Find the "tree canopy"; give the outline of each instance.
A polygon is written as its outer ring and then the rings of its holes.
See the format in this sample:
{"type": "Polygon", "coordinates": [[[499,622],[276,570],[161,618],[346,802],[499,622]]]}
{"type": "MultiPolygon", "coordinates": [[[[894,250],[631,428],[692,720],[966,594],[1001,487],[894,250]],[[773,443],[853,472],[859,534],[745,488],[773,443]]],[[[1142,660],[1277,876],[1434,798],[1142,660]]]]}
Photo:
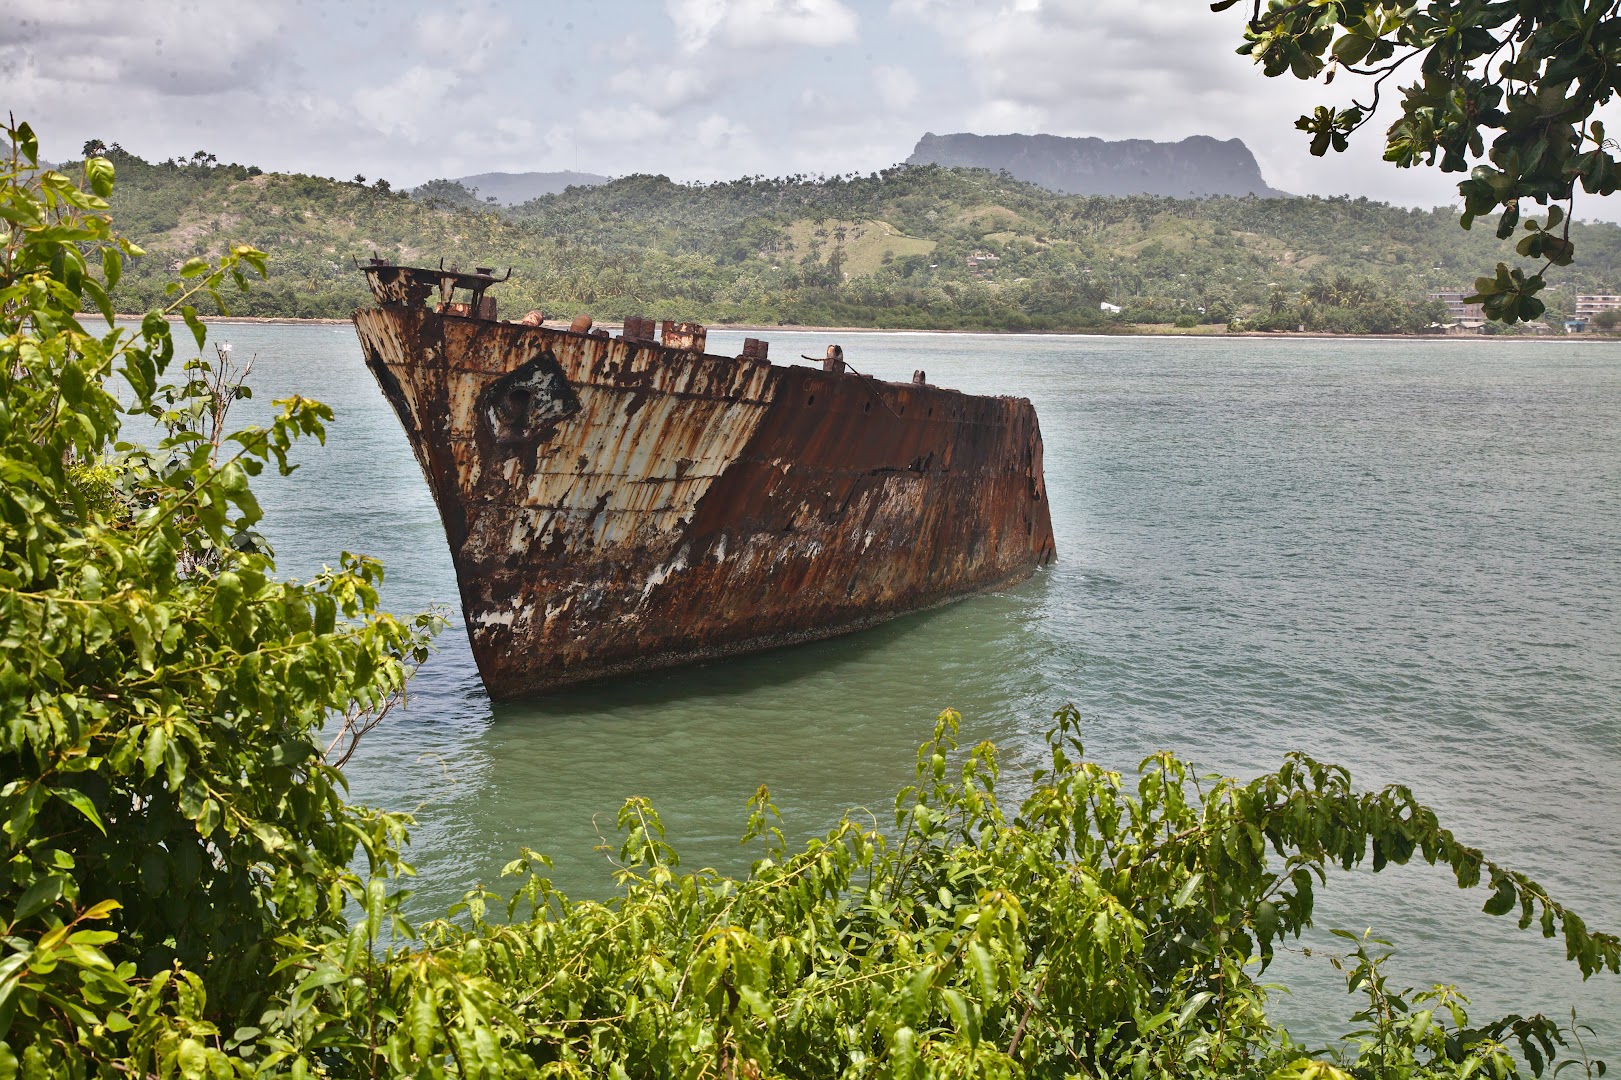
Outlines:
{"type": "MultiPolygon", "coordinates": [[[[1607,197],[1620,184],[1614,142],[1593,115],[1621,86],[1621,20],[1614,0],[1428,0],[1335,0],[1249,0],[1251,14],[1239,52],[1253,57],[1267,75],[1331,81],[1340,73],[1362,80],[1363,93],[1350,107],[1319,106],[1295,125],[1310,135],[1313,155],[1345,150],[1351,135],[1374,119],[1394,79],[1401,98],[1386,132],[1385,159],[1402,168],[1424,165],[1470,175],[1458,185],[1465,207],[1459,223],[1466,229],[1483,216],[1497,214],[1496,235],[1505,240],[1523,227],[1516,253],[1543,263],[1530,271],[1500,262],[1494,275],[1476,279],[1476,294],[1489,316],[1511,323],[1542,315],[1543,270],[1570,264],[1576,251],[1570,232],[1577,192],[1607,197]],[[1542,220],[1520,219],[1525,202],[1548,208],[1542,220]]],[[[1243,0],[1215,0],[1213,11],[1230,9],[1243,0]]]]}

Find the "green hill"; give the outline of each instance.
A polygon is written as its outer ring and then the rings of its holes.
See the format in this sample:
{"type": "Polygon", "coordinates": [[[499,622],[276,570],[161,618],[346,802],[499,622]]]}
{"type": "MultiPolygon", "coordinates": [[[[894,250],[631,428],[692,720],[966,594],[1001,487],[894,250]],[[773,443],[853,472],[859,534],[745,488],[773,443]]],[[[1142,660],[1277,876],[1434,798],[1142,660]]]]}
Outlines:
{"type": "MultiPolygon", "coordinates": [[[[148,250],[114,296],[130,312],[156,304],[173,269],[190,256],[218,254],[232,241],[250,242],[271,254],[270,280],[233,303],[233,314],[340,318],[370,299],[350,260],[376,255],[407,262],[514,267],[512,283],[498,291],[503,316],[538,308],[551,317],[587,312],[603,320],[631,314],[736,323],[1040,330],[1129,328],[1131,324],[1245,319],[1252,327],[1367,332],[1421,329],[1437,316],[1427,290],[1463,286],[1513,252],[1485,223],[1463,232],[1451,211],[1407,210],[1363,199],[1225,197],[1205,199],[1063,196],[986,171],[905,165],[867,176],[760,178],[689,186],[647,174],[549,195],[509,209],[477,204],[454,182],[438,181],[410,195],[373,185],[203,162],[153,164],[115,149],[118,180],[112,206],[118,226],[148,250]],[[1118,316],[1099,310],[1104,301],[1124,308],[1118,316]]],[[[1578,265],[1550,272],[1550,312],[1569,311],[1575,292],[1621,291],[1621,226],[1575,225],[1578,265]]]]}

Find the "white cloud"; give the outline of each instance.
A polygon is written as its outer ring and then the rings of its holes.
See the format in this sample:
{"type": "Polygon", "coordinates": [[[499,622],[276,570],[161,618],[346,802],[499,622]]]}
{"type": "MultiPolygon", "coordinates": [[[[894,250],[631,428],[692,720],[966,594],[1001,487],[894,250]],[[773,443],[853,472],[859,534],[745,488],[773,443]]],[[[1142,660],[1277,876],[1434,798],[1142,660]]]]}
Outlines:
{"type": "Polygon", "coordinates": [[[1039,105],[1002,98],[994,98],[980,103],[967,114],[967,128],[977,134],[1049,133],[1055,125],[1049,123],[1049,110],[1039,105]]]}
{"type": "Polygon", "coordinates": [[[1229,31],[1237,41],[1234,21],[1191,10],[1186,0],[1140,0],[1136,3],[1087,5],[1020,0],[975,4],[958,0],[900,0],[896,10],[927,21],[939,32],[948,47],[963,56],[987,103],[994,102],[1001,113],[1049,116],[1057,124],[1088,127],[1086,134],[1145,133],[1145,126],[1163,131],[1182,125],[1187,111],[1198,110],[1201,96],[1220,90],[1234,68],[1220,38],[1229,31]]]}
{"type": "Polygon", "coordinates": [[[520,142],[532,139],[535,131],[535,126],[530,120],[514,117],[502,117],[497,118],[494,129],[506,140],[512,142],[520,142]]]}
{"type": "Polygon", "coordinates": [[[660,112],[668,112],[709,99],[716,91],[716,85],[707,71],[694,66],[671,66],[649,63],[639,63],[622,67],[608,80],[608,88],[660,112]]]}
{"type": "Polygon", "coordinates": [[[455,151],[469,140],[492,147],[513,142],[518,130],[528,131],[528,121],[515,122],[503,103],[492,99],[483,87],[482,72],[496,61],[510,35],[511,23],[499,12],[482,4],[449,10],[434,9],[420,14],[408,24],[410,49],[405,59],[412,61],[384,81],[365,80],[348,96],[355,113],[377,134],[418,144],[429,137],[455,151]],[[456,123],[446,126],[445,118],[454,116],[456,123]]]}
{"type": "Polygon", "coordinates": [[[920,92],[919,80],[908,68],[890,65],[880,65],[873,70],[873,79],[880,102],[890,110],[904,110],[915,102],[920,92]]]}
{"type": "Polygon", "coordinates": [[[687,52],[698,52],[712,43],[735,48],[767,48],[785,46],[824,47],[856,41],[859,19],[855,12],[840,0],[667,0],[667,9],[676,26],[678,41],[687,52]]]}
{"type": "Polygon", "coordinates": [[[504,43],[512,28],[510,20],[492,7],[474,6],[452,11],[432,11],[418,17],[414,29],[415,44],[422,58],[462,73],[474,73],[489,64],[504,43]]]}
{"type": "Polygon", "coordinates": [[[725,18],[728,0],[667,0],[666,6],[669,16],[675,25],[678,41],[682,48],[689,52],[699,51],[707,45],[725,18]]]}
{"type": "Polygon", "coordinates": [[[164,4],[149,11],[115,0],[57,0],[27,6],[26,13],[8,17],[7,35],[0,42],[0,73],[9,85],[24,79],[41,89],[98,86],[115,88],[122,94],[144,91],[183,96],[213,94],[261,84],[271,76],[292,45],[285,2],[246,3],[229,0],[205,7],[195,3],[164,4]]]}
{"type": "Polygon", "coordinates": [[[726,150],[743,142],[749,134],[746,128],[735,123],[726,117],[716,113],[705,117],[697,126],[695,133],[699,145],[710,151],[726,150]]]}
{"type": "MultiPolygon", "coordinates": [[[[1453,201],[1456,178],[1430,170],[1396,171],[1380,160],[1380,122],[1361,132],[1350,154],[1311,159],[1292,121],[1314,104],[1344,101],[1348,76],[1327,87],[1265,77],[1232,51],[1240,39],[1242,13],[1211,14],[1203,0],[642,0],[640,7],[569,0],[543,5],[497,5],[494,0],[397,0],[390,6],[278,0],[0,0],[0,105],[35,124],[53,161],[73,156],[87,137],[114,140],[152,160],[205,148],[224,159],[329,175],[382,175],[399,184],[482,171],[578,168],[601,173],[654,171],[688,179],[881,168],[903,158],[921,131],[1030,132],[1171,140],[1197,133],[1246,141],[1270,184],[1288,191],[1357,194],[1427,205],[1453,201]]],[[[1606,210],[1595,198],[1582,215],[1606,210]]]]}
{"type": "Polygon", "coordinates": [[[451,97],[450,92],[457,84],[457,76],[440,68],[414,65],[386,83],[362,86],[353,93],[351,100],[358,114],[372,125],[374,129],[386,135],[397,135],[413,138],[421,133],[420,124],[427,122],[436,130],[440,129],[451,97]]]}
{"type": "Polygon", "coordinates": [[[667,130],[668,124],[664,117],[644,105],[634,104],[627,106],[611,106],[587,108],[580,111],[577,129],[580,140],[597,144],[620,144],[631,141],[649,139],[667,130]]]}

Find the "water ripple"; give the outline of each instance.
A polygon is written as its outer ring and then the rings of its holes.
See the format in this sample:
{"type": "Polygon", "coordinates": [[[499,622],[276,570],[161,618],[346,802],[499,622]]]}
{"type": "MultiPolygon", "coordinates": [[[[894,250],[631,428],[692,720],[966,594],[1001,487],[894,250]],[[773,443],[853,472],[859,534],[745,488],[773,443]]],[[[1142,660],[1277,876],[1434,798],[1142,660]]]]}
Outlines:
{"type": "MultiPolygon", "coordinates": [[[[1216,771],[1251,774],[1296,748],[1349,766],[1360,784],[1407,783],[1467,840],[1543,879],[1595,926],[1621,927],[1621,464],[1621,370],[1615,345],[1569,342],[1376,342],[850,335],[846,352],[862,370],[901,379],[920,366],[946,386],[1031,397],[1042,420],[1060,563],[1022,586],[836,641],[627,680],[497,709],[483,697],[461,632],[451,630],[417,681],[410,710],[367,741],[351,772],[356,797],[418,814],[413,851],[422,911],[439,907],[474,881],[490,881],[520,843],[554,853],[563,886],[584,893],[606,887],[605,862],[591,850],[627,794],[654,796],[687,863],[741,870],[744,801],[762,781],[772,787],[792,829],[811,835],[852,805],[884,810],[939,708],[962,710],[966,739],[996,738],[1012,763],[1032,761],[1053,708],[1074,701],[1089,719],[1089,751],[1117,768],[1169,747],[1216,771]]],[[[303,451],[293,480],[260,484],[283,569],[305,575],[348,548],[387,560],[386,600],[399,611],[455,602],[457,593],[433,505],[402,436],[348,338],[321,327],[227,327],[215,333],[258,355],[254,406],[295,391],[330,402],[339,414],[327,448],[303,451]]],[[[1411,868],[1336,878],[1319,905],[1323,924],[1375,928],[1402,948],[1400,977],[1460,983],[1484,1010],[1581,1008],[1613,1055],[1621,1043],[1621,1000],[1614,977],[1582,983],[1556,946],[1479,915],[1480,898],[1456,893],[1437,872],[1411,868]]],[[[1326,1036],[1349,1010],[1332,972],[1293,953],[1277,969],[1298,991],[1281,1010],[1304,1035],[1326,1036]]],[[[821,335],[773,334],[781,355],[819,350],[821,335]]],[[[742,335],[715,332],[722,352],[742,335]]]]}

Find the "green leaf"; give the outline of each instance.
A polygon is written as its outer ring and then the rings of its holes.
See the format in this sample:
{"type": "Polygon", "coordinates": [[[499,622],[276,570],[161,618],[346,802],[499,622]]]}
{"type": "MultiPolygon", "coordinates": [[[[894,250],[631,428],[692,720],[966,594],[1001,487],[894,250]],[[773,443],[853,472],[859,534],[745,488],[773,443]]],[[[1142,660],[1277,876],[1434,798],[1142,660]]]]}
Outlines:
{"type": "Polygon", "coordinates": [[[24,890],[18,901],[12,916],[13,921],[19,921],[32,917],[58,901],[62,896],[67,883],[66,879],[57,875],[49,875],[36,880],[24,890]]]}
{"type": "Polygon", "coordinates": [[[944,989],[942,995],[948,1010],[959,1033],[965,1036],[970,1046],[977,1046],[981,1038],[980,1015],[976,1004],[954,989],[944,989]]]}
{"type": "Polygon", "coordinates": [[[112,194],[115,172],[113,163],[104,157],[93,156],[86,159],[84,163],[85,174],[94,193],[104,199],[112,194]]]}
{"type": "Polygon", "coordinates": [[[208,799],[203,802],[195,824],[198,835],[205,838],[209,837],[219,825],[220,819],[220,808],[218,802],[212,799],[208,799]]]}
{"type": "Polygon", "coordinates": [[[240,576],[229,570],[219,575],[215,582],[215,593],[212,609],[212,616],[216,622],[222,626],[228,626],[236,612],[243,595],[243,588],[240,576]]]}
{"type": "Polygon", "coordinates": [[[106,287],[110,289],[115,288],[121,279],[122,271],[122,254],[114,247],[104,247],[101,251],[101,258],[106,287]]]}
{"type": "Polygon", "coordinates": [[[153,726],[148,728],[141,757],[147,779],[157,774],[162,765],[167,747],[167,736],[161,727],[153,726]]]}
{"type": "Polygon", "coordinates": [[[1277,936],[1279,920],[1279,913],[1277,908],[1271,901],[1262,901],[1256,907],[1252,920],[1252,924],[1255,930],[1258,942],[1264,946],[1277,936]]]}
{"type": "Polygon", "coordinates": [[[185,323],[191,331],[199,349],[203,348],[206,338],[206,328],[199,318],[194,307],[190,305],[183,305],[180,309],[185,323]]]}
{"type": "Polygon", "coordinates": [[[1512,880],[1503,878],[1496,885],[1496,890],[1491,898],[1487,900],[1483,907],[1483,911],[1488,915],[1499,916],[1506,914],[1515,907],[1518,902],[1518,892],[1512,880]]]}
{"type": "Polygon", "coordinates": [[[113,306],[109,297],[100,284],[91,278],[84,278],[81,283],[82,290],[89,294],[97,309],[103,316],[109,326],[113,325],[115,316],[113,306]]]}
{"type": "Polygon", "coordinates": [[[996,995],[998,982],[993,961],[989,952],[978,942],[971,942],[968,947],[968,956],[976,977],[979,994],[986,1000],[991,1000],[996,995]]]}
{"type": "Polygon", "coordinates": [[[49,793],[77,810],[85,817],[105,836],[106,830],[101,819],[89,797],[79,790],[71,788],[52,788],[49,793]]]}
{"type": "Polygon", "coordinates": [[[1362,61],[1373,47],[1376,39],[1350,34],[1339,36],[1332,49],[1333,56],[1343,64],[1353,65],[1362,61]]]}
{"type": "Polygon", "coordinates": [[[111,899],[103,899],[83,911],[79,916],[79,920],[97,920],[106,918],[114,911],[119,910],[123,907],[118,901],[111,899]]]}
{"type": "Polygon", "coordinates": [[[38,140],[30,126],[25,122],[20,124],[15,128],[13,142],[25,160],[31,165],[37,167],[39,163],[38,152],[38,140]]]}
{"type": "Polygon", "coordinates": [[[142,890],[149,896],[160,896],[167,890],[169,883],[169,860],[161,851],[148,851],[142,855],[139,861],[139,879],[142,890]]]}
{"type": "Polygon", "coordinates": [[[1208,991],[1203,991],[1195,994],[1187,1000],[1177,1014],[1176,1023],[1176,1028],[1181,1029],[1186,1027],[1191,1020],[1214,998],[1214,994],[1208,991]]]}

